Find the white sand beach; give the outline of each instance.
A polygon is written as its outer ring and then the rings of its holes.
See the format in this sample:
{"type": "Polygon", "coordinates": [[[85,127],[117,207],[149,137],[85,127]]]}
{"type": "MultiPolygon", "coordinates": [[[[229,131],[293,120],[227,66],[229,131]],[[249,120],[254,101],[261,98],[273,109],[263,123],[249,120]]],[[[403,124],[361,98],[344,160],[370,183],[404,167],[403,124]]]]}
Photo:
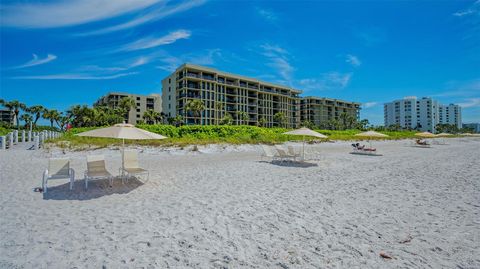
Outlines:
{"type": "Polygon", "coordinates": [[[139,149],[140,165],[150,170],[150,180],[144,184],[133,179],[124,185],[117,178],[112,188],[103,180],[91,182],[86,192],[83,179],[87,154],[104,154],[110,171],[117,174],[121,161],[119,149],[103,149],[90,151],[64,152],[58,149],[33,151],[25,150],[0,151],[0,268],[480,268],[480,140],[476,138],[447,139],[448,145],[435,145],[431,148],[408,147],[408,140],[373,143],[384,155],[379,157],[351,155],[349,142],[325,143],[307,147],[318,152],[318,156],[307,165],[277,164],[260,160],[260,146],[221,146],[199,147],[199,152],[153,148],[139,149]],[[69,157],[76,172],[76,179],[73,191],[68,191],[68,180],[52,181],[47,195],[32,191],[41,185],[42,173],[46,169],[49,157],[69,157]],[[393,259],[380,258],[381,251],[393,259]]]}

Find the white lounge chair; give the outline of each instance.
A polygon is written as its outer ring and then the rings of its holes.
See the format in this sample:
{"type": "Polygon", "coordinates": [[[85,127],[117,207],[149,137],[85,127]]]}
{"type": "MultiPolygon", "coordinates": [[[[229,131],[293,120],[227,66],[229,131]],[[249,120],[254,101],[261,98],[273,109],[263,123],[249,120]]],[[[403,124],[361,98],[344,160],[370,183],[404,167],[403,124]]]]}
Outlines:
{"type": "Polygon", "coordinates": [[[263,152],[265,152],[261,155],[262,161],[264,157],[269,158],[273,159],[271,160],[273,161],[279,157],[279,156],[276,152],[272,151],[272,148],[268,146],[264,145],[262,145],[263,152]]]}
{"type": "Polygon", "coordinates": [[[108,179],[110,183],[111,186],[113,182],[113,177],[111,173],[107,171],[105,164],[105,159],[103,155],[90,155],[92,156],[87,156],[87,171],[85,171],[85,189],[88,189],[88,181],[95,178],[96,179],[108,179]]]}
{"type": "Polygon", "coordinates": [[[72,190],[75,176],[74,171],[70,166],[70,160],[67,158],[53,158],[49,159],[48,168],[43,175],[42,186],[44,193],[47,193],[48,180],[57,179],[63,179],[70,178],[70,184],[69,189],[72,190]]]}
{"type": "MultiPolygon", "coordinates": [[[[126,174],[128,176],[133,176],[143,174],[147,174],[147,181],[149,178],[149,171],[145,169],[140,167],[138,163],[138,155],[137,151],[124,151],[123,158],[123,171],[122,175],[126,174]]],[[[126,178],[122,176],[122,181],[126,178]]]]}
{"type": "Polygon", "coordinates": [[[289,146],[287,147],[288,151],[288,155],[292,156],[295,162],[297,160],[295,159],[301,157],[301,154],[300,153],[296,153],[294,148],[293,146],[289,146]]]}
{"type": "Polygon", "coordinates": [[[288,154],[286,150],[280,147],[277,146],[275,147],[278,153],[279,157],[282,162],[286,160],[290,160],[294,159],[294,156],[289,154],[288,154]]]}

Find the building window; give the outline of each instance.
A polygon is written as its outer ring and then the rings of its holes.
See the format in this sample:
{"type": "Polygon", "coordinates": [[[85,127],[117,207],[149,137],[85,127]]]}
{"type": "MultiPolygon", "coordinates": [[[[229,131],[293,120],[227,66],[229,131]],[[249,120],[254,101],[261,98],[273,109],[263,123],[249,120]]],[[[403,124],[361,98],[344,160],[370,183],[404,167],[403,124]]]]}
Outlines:
{"type": "Polygon", "coordinates": [[[136,100],[140,100],[140,97],[136,97],[136,100]]]}
{"type": "Polygon", "coordinates": [[[140,118],[140,114],[137,114],[136,117],[139,118],[140,118]]]}
{"type": "Polygon", "coordinates": [[[171,104],[168,104],[168,108],[171,109],[171,104]]]}
{"type": "Polygon", "coordinates": [[[169,94],[168,99],[171,100],[171,96],[169,94]]]}
{"type": "Polygon", "coordinates": [[[169,78],[169,85],[171,82],[171,78],[169,78]]]}
{"type": "Polygon", "coordinates": [[[169,87],[168,91],[171,92],[171,87],[169,87]]]}
{"type": "Polygon", "coordinates": [[[136,112],[140,112],[140,108],[139,110],[137,107],[136,112]]]}

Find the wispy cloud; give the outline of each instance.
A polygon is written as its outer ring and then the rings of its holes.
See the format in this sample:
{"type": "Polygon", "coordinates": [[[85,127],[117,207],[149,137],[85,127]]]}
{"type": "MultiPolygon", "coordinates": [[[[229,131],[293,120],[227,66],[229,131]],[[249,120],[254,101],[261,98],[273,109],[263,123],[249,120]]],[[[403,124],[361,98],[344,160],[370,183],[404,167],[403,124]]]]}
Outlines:
{"type": "Polygon", "coordinates": [[[278,20],[278,16],[274,11],[267,9],[257,7],[256,10],[255,8],[257,14],[266,21],[270,23],[276,23],[278,20]]]}
{"type": "Polygon", "coordinates": [[[128,66],[130,67],[128,68],[132,68],[140,66],[147,64],[150,60],[150,58],[145,56],[142,56],[140,57],[128,66]]]}
{"type": "Polygon", "coordinates": [[[480,0],[477,0],[468,8],[464,10],[458,11],[454,13],[453,12],[453,16],[459,17],[463,17],[468,15],[472,15],[475,14],[480,15],[480,0]]]}
{"type": "Polygon", "coordinates": [[[340,90],[346,88],[350,82],[353,74],[351,73],[329,72],[322,74],[317,78],[312,78],[302,79],[298,81],[299,87],[300,88],[306,91],[311,91],[316,90],[320,91],[333,90],[340,90]]]}
{"type": "Polygon", "coordinates": [[[293,73],[295,69],[290,62],[290,55],[287,50],[277,45],[268,44],[264,44],[260,46],[261,51],[260,52],[263,56],[267,57],[268,61],[267,65],[275,69],[278,73],[280,77],[288,83],[291,83],[293,78],[293,73]]]}
{"type": "Polygon", "coordinates": [[[380,103],[376,102],[365,102],[367,103],[363,103],[362,106],[365,108],[371,108],[376,106],[380,103]]]}
{"type": "Polygon", "coordinates": [[[179,66],[184,63],[189,63],[201,65],[215,65],[221,62],[230,62],[234,61],[236,62],[244,60],[236,55],[227,51],[227,52],[218,48],[208,49],[193,53],[181,55],[177,57],[169,55],[164,55],[158,58],[159,63],[156,68],[170,72],[174,71],[179,66]]]}
{"type": "Polygon", "coordinates": [[[357,67],[361,65],[361,63],[360,59],[356,56],[355,55],[347,54],[346,57],[345,61],[355,67],[357,67]]]}
{"type": "Polygon", "coordinates": [[[191,36],[191,32],[187,30],[177,30],[168,34],[164,36],[158,37],[151,37],[143,38],[126,45],[119,49],[119,51],[131,51],[147,49],[156,47],[164,45],[171,44],[181,39],[187,39],[191,36]]]}
{"type": "Polygon", "coordinates": [[[480,95],[480,78],[466,81],[450,81],[445,84],[445,91],[431,95],[434,97],[474,97],[480,95]]]}
{"type": "Polygon", "coordinates": [[[58,0],[48,3],[27,3],[2,5],[2,25],[11,27],[28,28],[49,28],[71,26],[78,25],[111,18],[148,7],[163,0],[75,0],[63,1],[58,0]]]}
{"type": "Polygon", "coordinates": [[[14,69],[18,69],[35,66],[45,64],[54,60],[58,57],[52,54],[48,54],[45,58],[40,58],[35,54],[33,54],[33,59],[26,63],[18,66],[14,67],[14,69]]]}
{"type": "Polygon", "coordinates": [[[385,30],[381,28],[377,27],[366,27],[368,28],[360,29],[354,29],[354,35],[364,46],[371,47],[375,46],[384,42],[387,40],[387,36],[385,30]]]}
{"type": "Polygon", "coordinates": [[[480,98],[469,98],[465,100],[464,101],[464,102],[458,104],[462,107],[465,108],[480,107],[480,98]]]}
{"type": "Polygon", "coordinates": [[[151,11],[146,14],[137,17],[127,22],[116,25],[93,31],[77,34],[77,36],[82,36],[104,34],[117,31],[131,28],[140,25],[147,23],[153,22],[175,14],[189,10],[193,8],[204,4],[207,0],[195,0],[191,1],[186,1],[178,3],[177,0],[174,5],[168,5],[164,3],[159,5],[151,11]]]}
{"type": "Polygon", "coordinates": [[[13,79],[34,80],[109,80],[119,78],[136,74],[138,74],[138,72],[130,72],[126,73],[122,73],[111,75],[101,76],[89,74],[80,73],[60,74],[41,75],[27,76],[21,76],[13,77],[13,79]]]}

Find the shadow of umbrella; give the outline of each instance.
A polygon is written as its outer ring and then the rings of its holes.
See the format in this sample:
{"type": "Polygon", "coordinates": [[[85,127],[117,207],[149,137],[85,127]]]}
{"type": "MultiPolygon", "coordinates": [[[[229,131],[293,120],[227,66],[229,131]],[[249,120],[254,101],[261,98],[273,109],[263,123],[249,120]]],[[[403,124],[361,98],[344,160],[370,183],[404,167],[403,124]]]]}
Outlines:
{"type": "Polygon", "coordinates": [[[72,191],[69,190],[69,183],[49,187],[47,193],[43,193],[43,200],[88,200],[95,199],[114,194],[126,194],[130,192],[143,185],[141,181],[136,178],[132,178],[127,181],[129,182],[122,183],[121,180],[114,180],[111,188],[108,180],[98,180],[90,181],[89,183],[92,187],[85,191],[83,180],[76,180],[72,191]]]}
{"type": "Polygon", "coordinates": [[[316,163],[302,162],[280,161],[274,161],[268,162],[264,161],[260,161],[258,162],[268,163],[274,165],[287,167],[306,168],[314,167],[318,167],[318,164],[316,163]]]}

